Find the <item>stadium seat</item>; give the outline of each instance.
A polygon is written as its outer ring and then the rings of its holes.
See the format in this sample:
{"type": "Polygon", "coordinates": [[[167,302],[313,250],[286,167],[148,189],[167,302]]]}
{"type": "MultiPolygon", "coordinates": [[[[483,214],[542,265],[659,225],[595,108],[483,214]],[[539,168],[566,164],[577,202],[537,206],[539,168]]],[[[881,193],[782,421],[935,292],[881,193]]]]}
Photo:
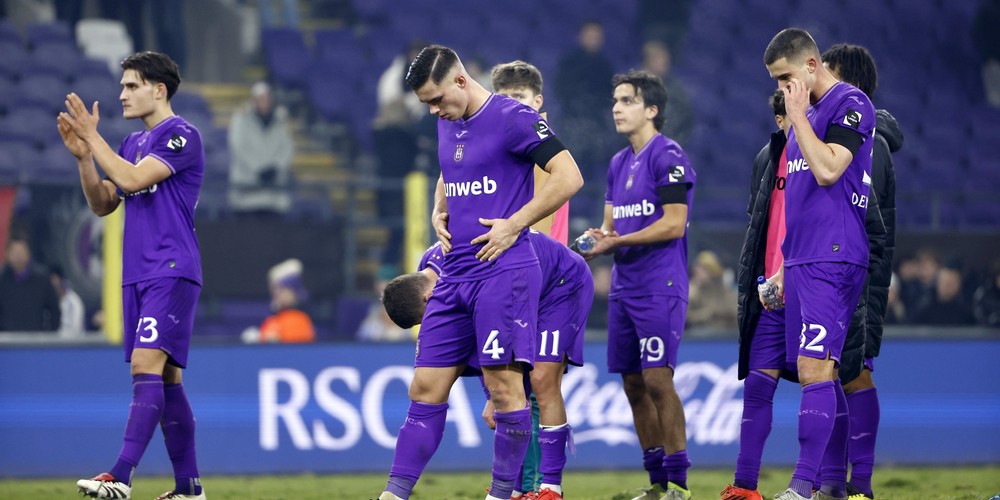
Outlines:
{"type": "Polygon", "coordinates": [[[23,40],[19,31],[15,25],[5,18],[0,18],[0,42],[9,42],[23,45],[23,40]]]}
{"type": "Polygon", "coordinates": [[[37,47],[29,54],[33,64],[30,69],[32,75],[49,74],[69,81],[74,75],[74,71],[82,57],[74,43],[48,43],[37,47]]]}
{"type": "Polygon", "coordinates": [[[32,143],[39,148],[53,142],[60,141],[56,124],[56,114],[47,109],[29,105],[20,105],[8,112],[0,124],[0,136],[19,138],[23,141],[32,143]]]}
{"type": "Polygon", "coordinates": [[[65,43],[76,44],[68,24],[62,21],[56,21],[45,23],[36,23],[28,24],[25,29],[25,38],[31,48],[35,48],[48,43],[65,43]]]}
{"type": "Polygon", "coordinates": [[[4,54],[0,59],[0,78],[11,80],[17,80],[22,76],[23,68],[29,64],[23,61],[29,58],[28,53],[22,44],[0,40],[0,54],[4,54]]]}
{"type": "Polygon", "coordinates": [[[207,114],[211,116],[212,112],[208,102],[200,93],[180,90],[171,98],[171,106],[175,113],[183,115],[190,114],[207,114]]]}
{"type": "Polygon", "coordinates": [[[274,82],[280,86],[291,89],[304,89],[306,71],[309,67],[310,59],[309,51],[305,44],[302,33],[297,30],[289,28],[272,28],[263,31],[262,42],[263,50],[270,75],[274,82]]]}
{"type": "Polygon", "coordinates": [[[65,110],[65,97],[71,90],[70,84],[63,78],[48,74],[29,75],[21,79],[18,86],[19,101],[22,103],[44,108],[52,112],[52,118],[58,112],[65,110]]]}
{"type": "Polygon", "coordinates": [[[113,74],[120,72],[120,62],[126,57],[133,53],[133,42],[124,24],[120,21],[104,19],[83,19],[76,24],[76,40],[78,45],[87,57],[93,58],[103,61],[109,71],[113,74]]]}

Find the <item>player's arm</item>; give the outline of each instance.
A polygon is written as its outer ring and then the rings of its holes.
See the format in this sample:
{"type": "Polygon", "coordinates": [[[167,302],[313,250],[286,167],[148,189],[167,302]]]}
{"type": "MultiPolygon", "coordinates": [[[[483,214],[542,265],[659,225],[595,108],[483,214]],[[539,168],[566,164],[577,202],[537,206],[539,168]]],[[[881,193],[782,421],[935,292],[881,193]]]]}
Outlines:
{"type": "Polygon", "coordinates": [[[440,175],[436,185],[434,196],[434,201],[432,213],[432,225],[445,253],[451,250],[451,246],[450,240],[451,236],[448,230],[448,214],[447,203],[443,178],[443,174],[440,175]]]}
{"type": "Polygon", "coordinates": [[[545,155],[545,151],[538,150],[556,147],[562,149],[544,163],[544,170],[550,174],[548,179],[531,200],[510,217],[510,221],[515,224],[518,232],[554,212],[571,198],[583,185],[583,179],[578,167],[568,150],[564,149],[561,143],[553,138],[542,144],[532,152],[532,156],[545,155]]]}
{"type": "Polygon", "coordinates": [[[827,133],[827,142],[820,140],[816,134],[806,116],[809,94],[804,84],[793,78],[784,90],[787,116],[791,121],[799,147],[812,173],[820,186],[830,186],[837,182],[846,170],[864,139],[859,133],[846,127],[832,126],[827,133]]]}
{"type": "Polygon", "coordinates": [[[106,216],[115,210],[120,202],[115,186],[111,182],[101,179],[96,170],[90,147],[73,133],[72,126],[60,116],[57,120],[57,129],[66,148],[76,159],[80,177],[82,190],[92,211],[99,216],[106,216]]]}
{"type": "Polygon", "coordinates": [[[604,215],[602,224],[600,230],[604,234],[614,233],[613,205],[610,203],[606,203],[604,207],[604,215]]]}
{"type": "Polygon", "coordinates": [[[165,179],[171,175],[172,171],[164,162],[150,155],[142,159],[138,164],[134,164],[118,155],[107,143],[97,130],[99,119],[99,109],[97,101],[93,106],[93,113],[88,112],[82,101],[74,92],[67,97],[66,104],[69,113],[60,113],[76,135],[89,146],[93,157],[116,186],[129,193],[137,192],[165,179]]]}
{"type": "Polygon", "coordinates": [[[686,204],[673,203],[663,205],[663,216],[648,226],[638,231],[613,238],[616,247],[644,245],[675,240],[684,236],[687,220],[688,208],[686,204]]]}

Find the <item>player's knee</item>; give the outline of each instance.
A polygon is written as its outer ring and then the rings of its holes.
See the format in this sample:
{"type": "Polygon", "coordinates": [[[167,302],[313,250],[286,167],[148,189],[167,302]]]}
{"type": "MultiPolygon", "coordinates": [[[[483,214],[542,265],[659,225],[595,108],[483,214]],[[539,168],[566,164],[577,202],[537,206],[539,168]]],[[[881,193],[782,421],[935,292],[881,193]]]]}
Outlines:
{"type": "Polygon", "coordinates": [[[831,359],[821,359],[811,358],[804,356],[799,356],[797,363],[799,381],[802,386],[820,382],[834,380],[836,376],[836,372],[834,368],[834,361],[831,359]]]}
{"type": "Polygon", "coordinates": [[[844,393],[849,394],[863,390],[874,388],[874,382],[870,371],[865,367],[857,378],[844,385],[844,393]]]}
{"type": "Polygon", "coordinates": [[[646,395],[646,387],[642,375],[638,373],[622,374],[623,384],[623,388],[630,403],[634,405],[637,402],[642,400],[646,395]]]}

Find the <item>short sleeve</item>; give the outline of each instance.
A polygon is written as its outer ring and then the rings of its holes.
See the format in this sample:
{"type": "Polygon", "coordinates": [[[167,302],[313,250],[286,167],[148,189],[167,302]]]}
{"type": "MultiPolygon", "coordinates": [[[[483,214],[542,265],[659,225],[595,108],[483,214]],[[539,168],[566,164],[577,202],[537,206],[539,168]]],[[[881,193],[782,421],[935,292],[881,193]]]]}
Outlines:
{"type": "Polygon", "coordinates": [[[191,125],[184,123],[179,123],[171,127],[158,137],[157,143],[152,145],[149,155],[158,159],[168,166],[174,175],[188,168],[201,164],[200,158],[203,153],[202,141],[199,131],[191,125]]]}
{"type": "Polygon", "coordinates": [[[869,141],[873,136],[876,118],[874,108],[868,97],[858,89],[852,88],[851,92],[846,93],[839,103],[837,110],[832,116],[829,126],[837,126],[854,131],[861,135],[864,141],[869,141]]]}
{"type": "Polygon", "coordinates": [[[518,157],[528,158],[531,152],[544,142],[556,136],[546,121],[537,111],[528,106],[519,104],[507,112],[506,141],[510,152],[518,157]]]}
{"type": "Polygon", "coordinates": [[[652,168],[656,178],[656,187],[660,188],[675,185],[693,185],[694,181],[694,175],[688,157],[679,147],[673,145],[661,151],[656,157],[652,159],[653,163],[652,168]]]}
{"type": "Polygon", "coordinates": [[[441,266],[443,262],[444,253],[443,253],[440,241],[431,246],[423,255],[416,270],[421,271],[429,267],[436,272],[439,276],[442,275],[442,270],[441,266]]]}

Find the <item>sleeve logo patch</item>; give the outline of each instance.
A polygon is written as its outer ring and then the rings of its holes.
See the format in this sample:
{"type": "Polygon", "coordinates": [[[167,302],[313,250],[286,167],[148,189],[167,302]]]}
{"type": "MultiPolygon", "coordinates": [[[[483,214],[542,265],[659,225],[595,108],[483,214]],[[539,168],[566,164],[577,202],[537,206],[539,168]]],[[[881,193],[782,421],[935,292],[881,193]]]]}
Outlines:
{"type": "Polygon", "coordinates": [[[843,120],[843,125],[856,129],[859,127],[863,115],[858,111],[854,109],[849,108],[843,120]]]}
{"type": "Polygon", "coordinates": [[[171,150],[177,152],[182,151],[188,141],[183,137],[177,134],[173,134],[167,143],[167,147],[171,150]]]}
{"type": "Polygon", "coordinates": [[[680,165],[670,167],[668,174],[669,182],[675,183],[683,181],[685,176],[685,171],[684,166],[680,165]]]}
{"type": "Polygon", "coordinates": [[[545,139],[551,136],[552,133],[547,124],[543,119],[533,124],[533,128],[536,133],[540,139],[545,139]]]}

